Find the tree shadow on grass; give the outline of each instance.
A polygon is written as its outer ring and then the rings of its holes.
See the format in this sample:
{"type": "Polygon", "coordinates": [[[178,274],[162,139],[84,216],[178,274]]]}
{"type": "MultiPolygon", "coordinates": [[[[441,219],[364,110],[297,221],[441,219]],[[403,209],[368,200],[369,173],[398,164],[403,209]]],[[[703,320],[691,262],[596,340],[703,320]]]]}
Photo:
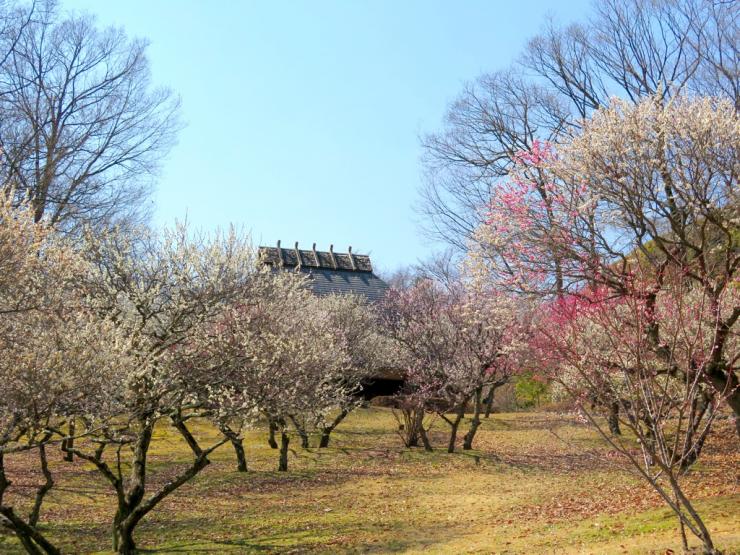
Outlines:
{"type": "Polygon", "coordinates": [[[205,537],[183,542],[174,541],[162,547],[143,547],[138,550],[143,553],[262,553],[398,553],[413,549],[425,550],[446,542],[456,534],[454,530],[436,523],[422,526],[395,519],[378,527],[377,536],[371,541],[355,540],[360,532],[368,533],[367,525],[344,524],[331,526],[331,535],[326,536],[326,528],[317,530],[315,534],[302,528],[289,529],[281,532],[254,537],[236,538],[222,540],[212,540],[205,537]]]}

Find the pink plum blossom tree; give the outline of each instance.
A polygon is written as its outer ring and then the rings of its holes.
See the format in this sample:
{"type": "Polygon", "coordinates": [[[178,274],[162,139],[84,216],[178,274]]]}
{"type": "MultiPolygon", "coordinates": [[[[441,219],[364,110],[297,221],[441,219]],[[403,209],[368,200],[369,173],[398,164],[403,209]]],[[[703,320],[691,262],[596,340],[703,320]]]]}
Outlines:
{"type": "MultiPolygon", "coordinates": [[[[729,101],[710,99],[676,99],[667,103],[656,97],[634,105],[616,101],[583,123],[581,131],[555,152],[546,144],[520,156],[510,184],[495,193],[490,204],[490,220],[477,231],[484,246],[473,255],[481,272],[487,273],[500,286],[527,293],[548,294],[576,293],[590,287],[603,287],[610,297],[638,296],[651,305],[662,289],[665,273],[679,273],[693,287],[704,293],[718,323],[710,348],[712,363],[702,367],[701,380],[713,391],[720,395],[738,418],[740,414],[740,390],[737,372],[737,354],[728,349],[740,314],[740,308],[726,291],[736,287],[740,255],[738,249],[738,212],[740,205],[736,184],[740,127],[734,105],[729,101]],[[545,176],[552,203],[542,202],[537,192],[542,181],[529,178],[535,173],[545,176]]],[[[692,367],[677,367],[664,348],[660,321],[645,331],[670,371],[694,373],[692,367]]]]}
{"type": "Polygon", "coordinates": [[[472,254],[472,265],[501,287],[546,298],[540,332],[549,340],[533,347],[542,364],[573,397],[601,432],[588,404],[610,409],[611,433],[603,436],[648,480],[678,516],[686,546],[686,529],[701,540],[705,553],[715,552],[708,530],[680,487],[680,476],[698,457],[721,402],[733,411],[740,434],[737,323],[740,313],[737,288],[740,261],[737,177],[740,127],[733,102],[709,98],[669,100],[659,96],[632,104],[616,100],[581,123],[580,129],[555,149],[543,143],[517,156],[510,183],[495,192],[490,203],[488,221],[478,230],[481,247],[472,254]],[[633,445],[615,435],[617,422],[636,435],[643,457],[635,457],[633,445]],[[545,187],[547,200],[539,192],[545,187]]]}
{"type": "MultiPolygon", "coordinates": [[[[489,388],[506,382],[514,371],[513,354],[518,347],[522,331],[522,321],[511,299],[503,295],[459,282],[450,284],[446,288],[429,279],[421,279],[406,290],[392,290],[386,299],[385,327],[398,345],[400,361],[405,371],[406,390],[402,394],[402,403],[405,407],[434,412],[451,427],[447,451],[454,452],[458,428],[464,417],[469,403],[473,402],[473,415],[463,447],[470,450],[481,419],[484,392],[489,388]]],[[[408,424],[420,426],[421,421],[410,416],[408,424]]],[[[430,449],[422,427],[420,431],[428,449],[430,449]]]]}

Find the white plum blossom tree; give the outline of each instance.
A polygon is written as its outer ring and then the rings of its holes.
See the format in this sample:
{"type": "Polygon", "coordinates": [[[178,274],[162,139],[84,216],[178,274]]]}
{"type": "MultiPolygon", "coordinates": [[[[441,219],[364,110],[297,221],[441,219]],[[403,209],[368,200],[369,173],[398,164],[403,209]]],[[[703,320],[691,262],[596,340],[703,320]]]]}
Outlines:
{"type": "Polygon", "coordinates": [[[202,446],[191,432],[188,423],[193,417],[210,414],[220,401],[219,388],[214,388],[208,404],[203,404],[200,389],[204,381],[201,366],[173,364],[179,346],[200,341],[199,331],[204,323],[214,323],[227,303],[243,294],[254,267],[254,257],[247,241],[234,232],[207,239],[181,226],[157,236],[146,232],[138,242],[114,233],[88,237],[86,256],[97,269],[85,285],[99,313],[114,322],[121,333],[130,339],[129,365],[99,368],[111,385],[111,391],[102,401],[95,420],[83,420],[90,438],[85,446],[68,447],[69,451],[94,465],[113,489],[117,505],[113,525],[113,544],[118,553],[132,553],[136,550],[133,534],[137,524],[167,496],[207,467],[209,454],[226,441],[226,437],[208,446],[202,446]],[[149,491],[147,458],[156,424],[168,425],[181,436],[192,452],[193,461],[158,489],[149,491]],[[121,460],[130,458],[130,470],[126,476],[121,460]]]}
{"type": "Polygon", "coordinates": [[[128,342],[110,321],[100,318],[89,304],[84,291],[79,284],[92,270],[68,241],[56,235],[44,223],[35,223],[31,207],[25,204],[14,208],[7,196],[0,198],[0,357],[0,379],[3,385],[0,400],[0,523],[12,530],[29,553],[58,553],[57,549],[38,527],[43,500],[55,483],[47,459],[47,446],[69,433],[61,430],[64,421],[75,416],[94,418],[99,400],[107,394],[107,383],[100,371],[100,367],[117,368],[125,361],[128,342]],[[4,458],[21,451],[35,451],[38,456],[38,468],[45,481],[38,487],[27,517],[10,504],[11,482],[4,465],[4,458]]]}

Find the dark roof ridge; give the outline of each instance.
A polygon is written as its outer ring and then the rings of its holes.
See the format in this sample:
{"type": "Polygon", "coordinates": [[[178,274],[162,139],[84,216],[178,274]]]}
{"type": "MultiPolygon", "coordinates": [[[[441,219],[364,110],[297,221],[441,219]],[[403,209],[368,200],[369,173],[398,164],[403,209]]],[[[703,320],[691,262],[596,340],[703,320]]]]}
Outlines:
{"type": "Polygon", "coordinates": [[[299,249],[297,241],[294,248],[282,248],[279,241],[276,247],[259,246],[258,254],[261,261],[266,264],[284,267],[315,268],[356,272],[373,272],[372,264],[369,255],[355,254],[350,246],[347,253],[338,253],[333,251],[333,244],[328,251],[317,251],[314,243],[312,249],[299,249]]]}

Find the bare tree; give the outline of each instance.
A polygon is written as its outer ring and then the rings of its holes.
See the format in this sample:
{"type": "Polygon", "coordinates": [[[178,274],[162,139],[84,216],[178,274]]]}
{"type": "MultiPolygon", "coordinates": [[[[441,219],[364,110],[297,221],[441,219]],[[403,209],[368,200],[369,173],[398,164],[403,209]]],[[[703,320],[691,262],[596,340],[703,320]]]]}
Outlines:
{"type": "Polygon", "coordinates": [[[420,210],[428,219],[427,227],[431,234],[459,250],[466,250],[475,229],[486,219],[485,211],[481,210],[487,203],[498,181],[507,175],[518,152],[529,150],[535,141],[542,138],[554,142],[571,117],[566,106],[545,88],[525,79],[518,68],[483,75],[474,84],[468,84],[456,102],[451,105],[446,115],[444,131],[427,135],[421,140],[424,149],[423,164],[425,169],[420,210]]]}
{"type": "Polygon", "coordinates": [[[604,0],[595,3],[593,16],[587,22],[562,28],[552,24],[531,40],[522,57],[508,70],[485,75],[465,87],[459,98],[449,107],[443,130],[422,138],[424,177],[419,210],[427,217],[427,232],[458,249],[466,250],[477,227],[486,220],[485,205],[500,180],[507,175],[517,153],[530,150],[535,140],[558,143],[563,131],[570,131],[595,110],[607,104],[613,95],[633,102],[658,93],[666,100],[685,92],[727,97],[738,105],[740,86],[738,43],[738,11],[733,4],[706,0],[604,0]]]}
{"type": "Polygon", "coordinates": [[[152,177],[172,143],[178,127],[177,115],[180,101],[168,90],[152,88],[145,41],[130,40],[122,30],[113,28],[100,30],[90,16],[63,16],[49,2],[29,16],[34,7],[14,10],[15,34],[8,32],[12,46],[4,60],[0,59],[0,168],[4,184],[13,188],[17,197],[28,197],[32,202],[35,220],[47,219],[54,226],[69,230],[83,223],[97,225],[139,220],[146,215],[145,200],[150,192],[152,177]]]}

